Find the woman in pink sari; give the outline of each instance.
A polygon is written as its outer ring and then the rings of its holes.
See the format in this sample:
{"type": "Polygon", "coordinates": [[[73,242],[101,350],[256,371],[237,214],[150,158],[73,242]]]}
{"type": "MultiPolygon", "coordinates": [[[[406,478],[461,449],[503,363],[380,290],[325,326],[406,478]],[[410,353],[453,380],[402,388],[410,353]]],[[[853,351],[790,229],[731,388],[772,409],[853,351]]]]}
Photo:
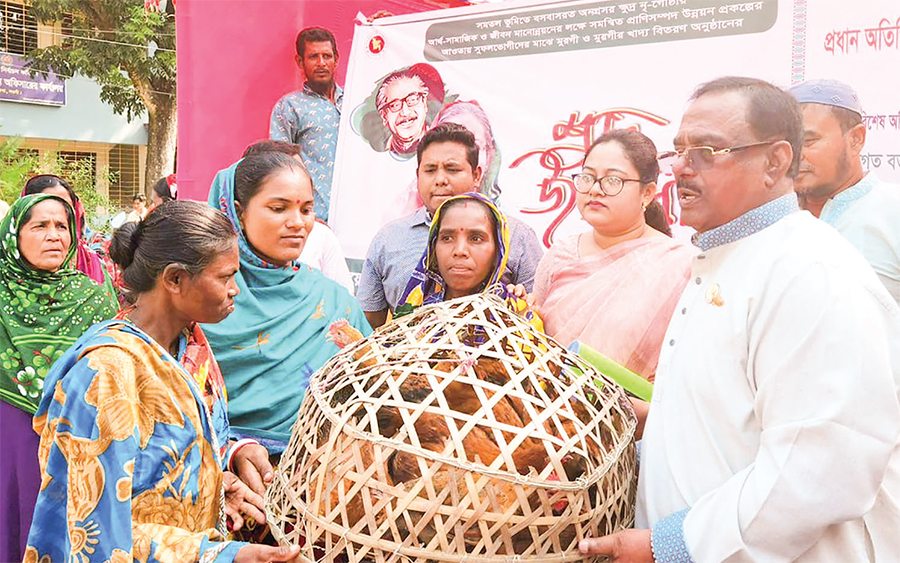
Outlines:
{"type": "Polygon", "coordinates": [[[565,345],[578,339],[651,381],[654,377],[666,328],[688,279],[693,249],[668,237],[668,226],[663,223],[656,227],[644,217],[653,215],[654,198],[659,170],[656,146],[644,134],[629,130],[612,130],[600,137],[589,150],[584,160],[582,172],[573,176],[578,210],[593,230],[558,240],[544,256],[537,269],[533,297],[543,319],[546,332],[565,345]]]}

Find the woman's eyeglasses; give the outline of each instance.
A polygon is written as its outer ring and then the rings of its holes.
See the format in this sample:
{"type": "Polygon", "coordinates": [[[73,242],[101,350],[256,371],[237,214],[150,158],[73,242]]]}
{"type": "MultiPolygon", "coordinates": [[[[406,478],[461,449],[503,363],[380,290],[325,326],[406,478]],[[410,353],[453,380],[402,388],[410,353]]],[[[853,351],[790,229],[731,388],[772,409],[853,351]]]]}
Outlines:
{"type": "Polygon", "coordinates": [[[599,183],[601,193],[607,196],[616,196],[623,190],[625,183],[630,181],[637,182],[642,182],[638,179],[633,179],[621,178],[617,176],[607,176],[599,178],[587,173],[579,173],[571,176],[576,191],[583,194],[588,194],[592,190],[594,185],[599,183]]]}

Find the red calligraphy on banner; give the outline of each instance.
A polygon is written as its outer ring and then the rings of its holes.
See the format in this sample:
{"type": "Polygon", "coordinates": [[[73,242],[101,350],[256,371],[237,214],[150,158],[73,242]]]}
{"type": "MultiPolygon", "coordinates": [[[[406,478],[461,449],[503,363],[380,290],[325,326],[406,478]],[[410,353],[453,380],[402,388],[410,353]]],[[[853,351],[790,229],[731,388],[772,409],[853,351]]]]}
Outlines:
{"type": "MultiPolygon", "coordinates": [[[[615,128],[622,121],[633,118],[664,127],[671,122],[660,116],[634,108],[616,108],[597,112],[591,112],[582,117],[580,112],[572,112],[566,121],[560,121],[553,125],[551,134],[554,141],[560,143],[545,149],[537,149],[526,152],[513,161],[509,168],[516,168],[526,161],[534,157],[538,158],[538,164],[549,173],[536,185],[539,189],[539,202],[547,205],[539,209],[522,209],[522,213],[537,214],[556,214],[543,234],[542,241],[545,246],[550,247],[555,232],[575,207],[575,190],[570,173],[580,166],[587,150],[599,135],[615,128]]],[[[662,192],[662,202],[673,223],[676,217],[670,206],[674,204],[674,199],[665,187],[662,192]]],[[[624,128],[640,130],[640,123],[628,123],[624,128]]]]}

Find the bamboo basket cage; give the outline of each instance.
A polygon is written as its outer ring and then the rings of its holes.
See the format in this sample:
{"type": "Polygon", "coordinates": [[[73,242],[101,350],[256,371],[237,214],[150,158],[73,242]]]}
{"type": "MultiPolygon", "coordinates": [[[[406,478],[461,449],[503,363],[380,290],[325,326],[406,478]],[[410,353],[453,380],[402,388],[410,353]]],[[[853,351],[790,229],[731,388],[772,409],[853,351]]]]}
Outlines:
{"type": "Polygon", "coordinates": [[[273,534],[280,543],[301,545],[301,561],[340,563],[510,562],[553,563],[583,560],[577,549],[579,540],[615,532],[633,525],[636,470],[634,435],[637,420],[623,391],[575,355],[507,309],[503,301],[493,295],[481,294],[423,307],[343,349],[313,376],[266,500],[266,515],[273,534]]]}

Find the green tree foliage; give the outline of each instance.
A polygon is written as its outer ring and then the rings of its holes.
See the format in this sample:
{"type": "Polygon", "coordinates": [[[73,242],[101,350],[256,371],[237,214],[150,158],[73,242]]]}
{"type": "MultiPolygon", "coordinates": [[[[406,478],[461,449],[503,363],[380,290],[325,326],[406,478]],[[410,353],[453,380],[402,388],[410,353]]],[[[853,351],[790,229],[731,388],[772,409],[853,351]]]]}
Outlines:
{"type": "MultiPolygon", "coordinates": [[[[11,204],[18,198],[28,178],[37,174],[54,174],[66,179],[78,196],[84,206],[88,223],[93,229],[108,230],[110,203],[107,197],[96,190],[94,164],[86,159],[71,161],[60,158],[57,153],[49,152],[40,157],[26,151],[21,150],[23,139],[11,137],[0,143],[0,198],[11,204]]],[[[96,171],[96,177],[113,184],[117,179],[116,173],[111,172],[107,166],[96,171]]]]}
{"type": "Polygon", "coordinates": [[[176,102],[175,14],[145,10],[143,0],[32,0],[31,13],[42,23],[53,24],[66,15],[71,16],[71,29],[65,28],[62,44],[35,50],[28,54],[34,70],[45,72],[51,68],[59,74],[66,76],[83,75],[96,81],[101,87],[101,99],[112,106],[115,112],[124,115],[129,119],[138,118],[144,110],[148,117],[148,145],[146,185],[173,171],[177,125],[176,102]]]}

